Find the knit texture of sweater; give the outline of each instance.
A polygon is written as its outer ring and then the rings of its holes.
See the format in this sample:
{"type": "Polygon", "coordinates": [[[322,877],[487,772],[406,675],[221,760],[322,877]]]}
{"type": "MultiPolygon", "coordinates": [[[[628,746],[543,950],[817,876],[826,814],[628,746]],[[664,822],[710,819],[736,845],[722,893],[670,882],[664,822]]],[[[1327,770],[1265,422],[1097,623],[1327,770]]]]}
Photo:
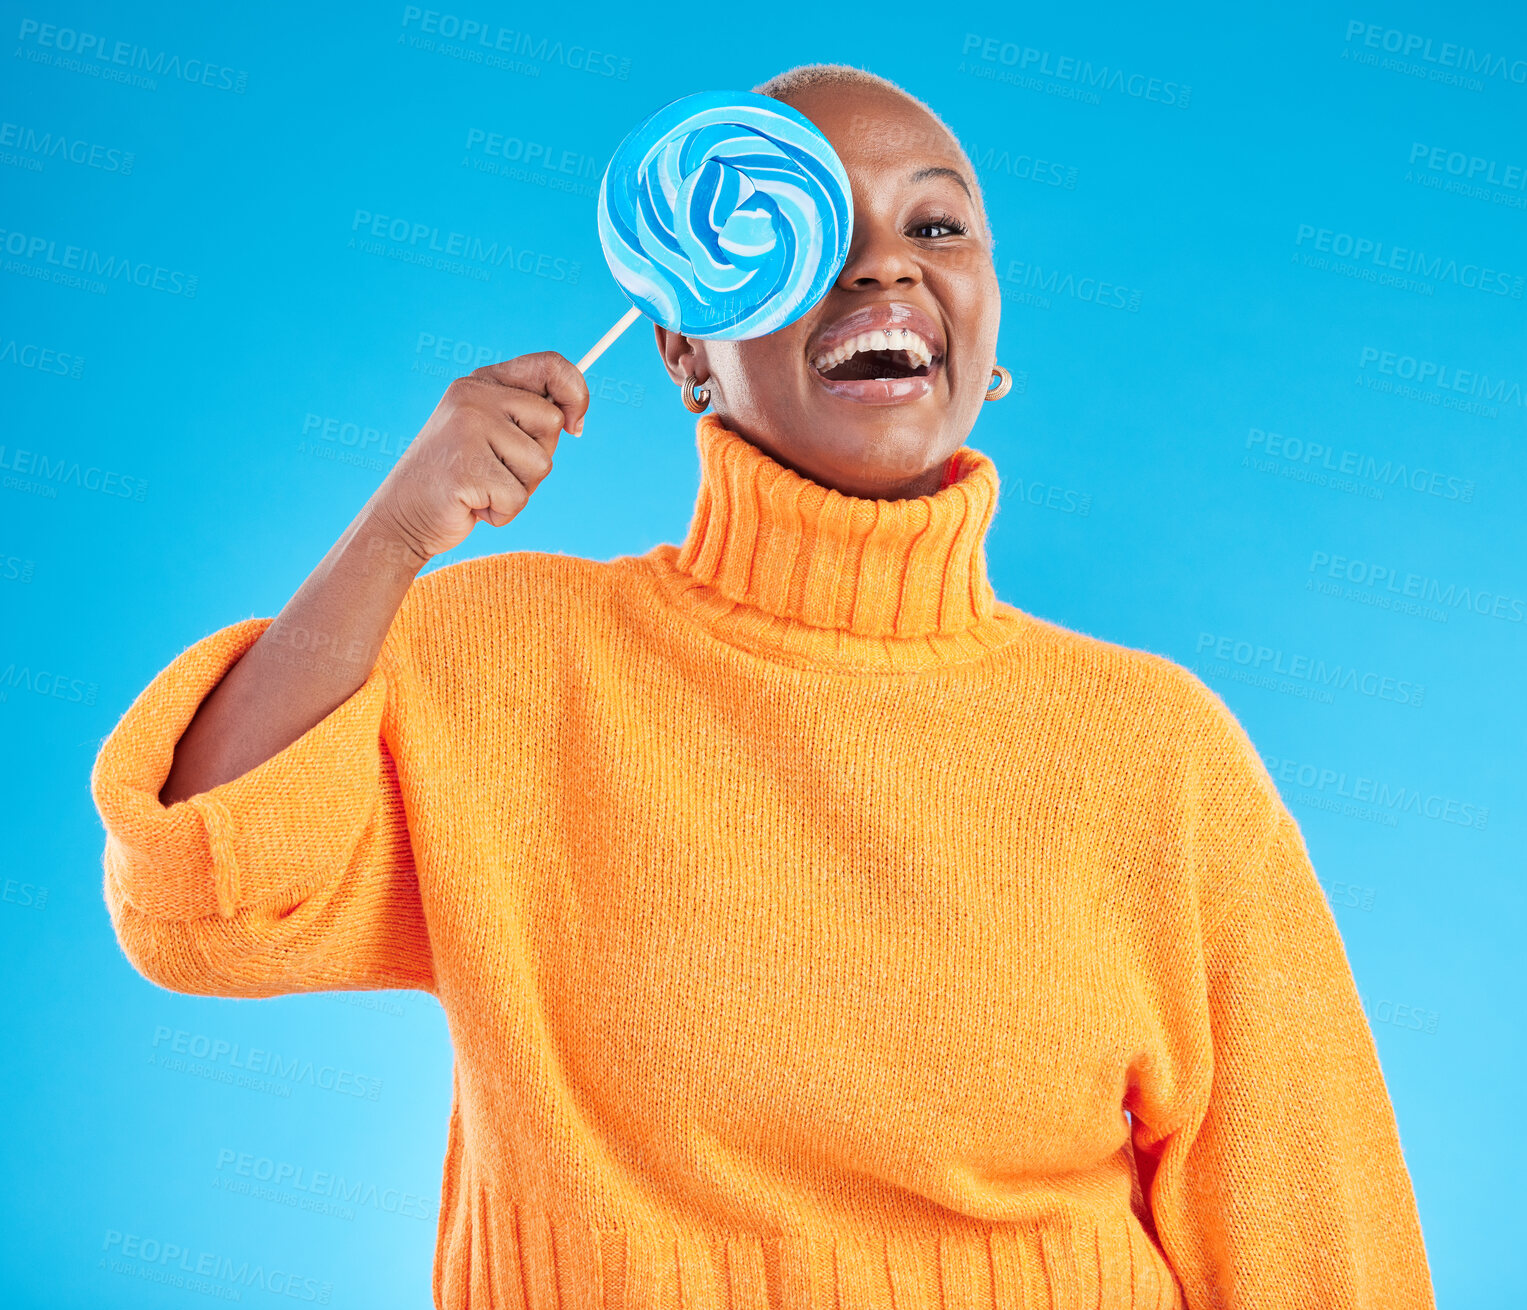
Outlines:
{"type": "Polygon", "coordinates": [[[422,988],[442,1004],[455,1054],[432,1288],[440,1310],[1114,1310],[1430,1310],[1435,1305],[1416,1204],[1371,1030],[1302,834],[1243,728],[1215,692],[1173,660],[1066,629],[995,598],[984,555],[1000,487],[992,459],[964,445],[939,492],[899,502],[853,497],[808,480],[707,415],[697,423],[701,484],[685,540],[605,562],[529,550],[460,561],[417,577],[363,686],[293,744],[243,776],[165,808],[157,801],[178,740],[200,703],[273,620],[238,621],[185,648],[137,697],[99,750],[91,787],[106,829],[104,897],[122,952],[145,979],[180,993],[248,998],[336,989],[422,988]]]}

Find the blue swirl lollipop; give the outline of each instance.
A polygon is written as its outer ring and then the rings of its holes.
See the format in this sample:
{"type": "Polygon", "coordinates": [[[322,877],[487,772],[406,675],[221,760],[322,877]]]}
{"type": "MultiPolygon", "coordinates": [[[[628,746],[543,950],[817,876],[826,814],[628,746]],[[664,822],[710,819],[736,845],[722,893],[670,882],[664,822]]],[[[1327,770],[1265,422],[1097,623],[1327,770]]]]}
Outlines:
{"type": "Polygon", "coordinates": [[[641,312],[668,329],[701,339],[741,340],[765,335],[792,323],[818,302],[839,275],[847,257],[853,226],[851,188],[841,161],[823,134],[805,117],[782,101],[755,93],[713,91],[689,95],[667,104],[637,126],[618,147],[602,179],[598,205],[599,233],[606,260],[633,307],[578,366],[583,370],[641,312]]]}

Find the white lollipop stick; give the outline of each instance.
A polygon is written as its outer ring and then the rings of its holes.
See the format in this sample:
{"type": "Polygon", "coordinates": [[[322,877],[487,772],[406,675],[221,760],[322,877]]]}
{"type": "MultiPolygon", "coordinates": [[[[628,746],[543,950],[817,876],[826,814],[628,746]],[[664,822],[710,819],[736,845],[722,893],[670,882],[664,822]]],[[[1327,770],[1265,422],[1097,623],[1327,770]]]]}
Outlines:
{"type": "Polygon", "coordinates": [[[599,340],[583,358],[578,362],[577,367],[580,373],[586,372],[587,368],[641,315],[641,310],[633,305],[599,340]]]}

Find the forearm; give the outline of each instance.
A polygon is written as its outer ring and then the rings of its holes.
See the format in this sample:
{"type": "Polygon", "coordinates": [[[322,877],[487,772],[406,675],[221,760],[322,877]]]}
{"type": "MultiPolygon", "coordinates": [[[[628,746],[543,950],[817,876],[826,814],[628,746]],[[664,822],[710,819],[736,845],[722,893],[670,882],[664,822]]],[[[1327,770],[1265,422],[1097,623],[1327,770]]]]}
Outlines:
{"type": "Polygon", "coordinates": [[[367,680],[410,585],[425,562],[373,514],[369,505],[362,510],[262,635],[208,694],[177,743],[172,766],[158,799],[167,806],[239,777],[278,754],[351,697],[367,680]]]}

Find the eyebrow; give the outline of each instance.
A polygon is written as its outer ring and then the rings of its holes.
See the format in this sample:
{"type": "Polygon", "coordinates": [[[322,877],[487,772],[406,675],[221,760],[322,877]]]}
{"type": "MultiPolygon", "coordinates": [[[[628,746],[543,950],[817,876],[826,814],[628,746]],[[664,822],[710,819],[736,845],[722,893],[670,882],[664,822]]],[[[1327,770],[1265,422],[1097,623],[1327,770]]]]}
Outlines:
{"type": "Polygon", "coordinates": [[[913,172],[908,178],[908,182],[917,182],[935,176],[948,176],[956,180],[966,191],[968,196],[974,197],[970,187],[961,173],[951,168],[938,166],[936,167],[926,167],[913,172]]]}

